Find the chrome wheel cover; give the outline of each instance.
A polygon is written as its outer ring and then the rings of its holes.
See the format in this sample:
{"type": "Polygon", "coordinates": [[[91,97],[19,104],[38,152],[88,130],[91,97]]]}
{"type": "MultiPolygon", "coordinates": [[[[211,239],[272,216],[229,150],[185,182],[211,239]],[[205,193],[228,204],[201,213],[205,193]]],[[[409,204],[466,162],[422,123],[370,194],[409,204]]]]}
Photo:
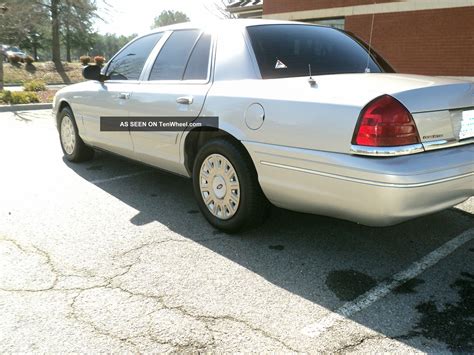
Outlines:
{"type": "Polygon", "coordinates": [[[234,168],[228,159],[219,154],[211,154],[203,162],[200,169],[199,181],[201,196],[205,205],[214,216],[222,220],[227,220],[234,216],[238,209],[240,201],[240,186],[238,177],[234,168]]]}
{"type": "Polygon", "coordinates": [[[61,123],[61,129],[60,127],[61,135],[60,133],[61,138],[61,142],[64,149],[67,154],[70,155],[73,153],[75,147],[76,141],[76,135],[74,129],[73,123],[70,117],[68,116],[64,116],[61,123]]]}

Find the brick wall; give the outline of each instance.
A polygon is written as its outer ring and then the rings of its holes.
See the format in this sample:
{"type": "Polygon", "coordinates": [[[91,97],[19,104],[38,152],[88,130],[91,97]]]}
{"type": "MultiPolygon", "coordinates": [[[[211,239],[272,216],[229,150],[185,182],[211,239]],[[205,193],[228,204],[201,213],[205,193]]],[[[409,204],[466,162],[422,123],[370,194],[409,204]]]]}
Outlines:
{"type": "MultiPolygon", "coordinates": [[[[312,10],[351,6],[374,4],[375,0],[265,0],[263,6],[263,14],[269,14],[296,11],[312,10]]],[[[401,0],[378,0],[375,2],[380,3],[397,2],[401,0]]]]}
{"type": "MultiPolygon", "coordinates": [[[[375,15],[373,38],[373,47],[394,66],[398,72],[432,75],[463,76],[474,76],[474,7],[448,9],[379,14],[375,15]]],[[[359,37],[368,42],[372,15],[362,15],[346,17],[345,29],[354,33],[359,37]]]]}

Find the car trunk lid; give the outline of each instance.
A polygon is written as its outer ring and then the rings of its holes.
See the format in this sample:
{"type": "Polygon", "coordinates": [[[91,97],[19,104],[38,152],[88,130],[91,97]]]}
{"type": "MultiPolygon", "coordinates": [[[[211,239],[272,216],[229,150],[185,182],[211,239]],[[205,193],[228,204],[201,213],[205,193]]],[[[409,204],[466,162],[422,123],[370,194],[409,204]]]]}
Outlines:
{"type": "Polygon", "coordinates": [[[361,107],[375,97],[387,94],[392,96],[402,103],[411,113],[415,121],[423,147],[427,150],[437,149],[474,142],[474,83],[457,79],[401,74],[347,74],[349,75],[331,76],[332,83],[326,82],[329,77],[321,77],[315,80],[323,86],[327,85],[336,88],[339,80],[354,79],[354,84],[339,91],[338,95],[350,94],[347,90],[355,91],[356,87],[358,93],[354,99],[361,107]]]}
{"type": "Polygon", "coordinates": [[[474,138],[474,84],[472,83],[449,79],[443,79],[433,78],[432,84],[424,87],[416,88],[392,94],[397,99],[407,107],[412,114],[416,124],[420,137],[421,142],[426,150],[438,149],[472,142],[474,138]]]}

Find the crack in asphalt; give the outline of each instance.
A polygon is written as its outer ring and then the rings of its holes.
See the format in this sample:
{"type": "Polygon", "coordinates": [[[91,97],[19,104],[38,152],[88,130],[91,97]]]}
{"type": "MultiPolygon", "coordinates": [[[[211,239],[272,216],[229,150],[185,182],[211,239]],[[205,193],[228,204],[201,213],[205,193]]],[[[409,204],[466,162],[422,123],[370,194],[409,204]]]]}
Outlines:
{"type": "Polygon", "coordinates": [[[349,351],[354,351],[366,342],[372,340],[400,340],[404,339],[405,340],[413,338],[413,336],[407,335],[403,335],[389,336],[381,334],[372,334],[374,335],[367,334],[367,335],[359,337],[355,340],[350,343],[341,346],[331,351],[331,353],[339,353],[337,354],[345,353],[349,351]]]}
{"type": "Polygon", "coordinates": [[[197,314],[187,311],[183,306],[170,307],[163,303],[164,309],[171,309],[178,310],[184,314],[195,319],[205,321],[205,322],[212,321],[226,320],[232,322],[242,324],[248,328],[254,331],[259,333],[265,337],[270,339],[278,343],[283,346],[289,350],[295,352],[299,352],[297,350],[271,334],[263,329],[256,327],[248,322],[229,315],[214,316],[208,315],[197,314]]]}
{"type": "MultiPolygon", "coordinates": [[[[121,337],[116,335],[111,332],[109,332],[98,327],[93,323],[81,318],[80,317],[75,308],[75,304],[78,298],[83,292],[87,291],[87,288],[79,292],[73,297],[71,302],[69,305],[71,311],[68,315],[77,322],[84,325],[91,327],[94,333],[108,337],[114,339],[131,346],[138,352],[138,345],[132,341],[127,337],[121,337]]],[[[92,289],[97,289],[97,287],[93,287],[92,289]]]]}
{"type": "MultiPolygon", "coordinates": [[[[98,286],[80,290],[74,297],[70,305],[72,318],[81,323],[91,326],[93,330],[102,335],[107,335],[115,339],[137,346],[137,344],[132,342],[130,339],[148,336],[151,341],[159,344],[172,346],[177,351],[211,351],[215,343],[213,333],[217,331],[210,326],[218,321],[225,320],[231,322],[242,324],[249,329],[279,344],[291,352],[299,352],[299,351],[275,336],[261,328],[257,327],[246,321],[229,315],[223,315],[217,316],[201,314],[197,314],[189,311],[183,306],[169,306],[164,300],[164,295],[151,295],[144,293],[129,290],[120,286],[108,286],[98,286]],[[153,314],[161,310],[176,311],[182,315],[203,323],[204,327],[209,331],[209,335],[212,337],[213,341],[205,343],[197,342],[189,342],[185,345],[172,341],[160,341],[153,333],[153,326],[150,324],[147,332],[131,337],[121,337],[99,327],[93,322],[85,320],[77,309],[76,304],[77,300],[83,293],[95,289],[101,289],[118,290],[127,294],[131,297],[140,297],[154,300],[162,307],[142,316],[149,317],[153,314]]],[[[147,322],[151,323],[150,319],[147,322]]]]}
{"type": "MultiPolygon", "coordinates": [[[[29,245],[26,247],[20,244],[16,241],[12,239],[0,237],[0,242],[5,242],[10,243],[25,254],[35,254],[44,260],[43,264],[48,266],[53,276],[53,279],[48,286],[46,286],[39,288],[6,288],[0,287],[0,291],[9,292],[19,292],[32,293],[50,291],[65,291],[84,290],[108,284],[107,283],[108,277],[101,276],[90,274],[86,276],[77,274],[68,273],[66,274],[59,271],[54,263],[50,254],[34,245],[29,245]],[[75,277],[87,279],[90,278],[101,278],[105,280],[104,282],[90,287],[78,288],[59,288],[58,284],[62,278],[66,279],[75,277]]],[[[111,276],[110,279],[123,275],[127,272],[111,276]]]]}
{"type": "Polygon", "coordinates": [[[184,243],[198,243],[222,239],[221,235],[220,237],[216,237],[192,240],[184,239],[174,239],[172,238],[163,240],[153,241],[145,243],[121,253],[115,255],[114,258],[119,257],[123,257],[134,252],[136,252],[151,246],[167,243],[171,242],[184,243]]]}
{"type": "Polygon", "coordinates": [[[57,284],[60,275],[58,271],[52,261],[50,255],[46,252],[37,247],[32,245],[30,247],[34,250],[29,250],[20,244],[16,241],[12,239],[4,238],[0,238],[0,242],[6,242],[11,244],[21,251],[25,254],[35,254],[39,256],[44,260],[43,264],[45,264],[49,267],[54,278],[49,286],[40,288],[28,289],[21,289],[0,288],[1,291],[10,292],[38,292],[47,291],[53,289],[57,284]]]}
{"type": "Polygon", "coordinates": [[[360,338],[353,342],[339,347],[332,352],[337,353],[345,353],[352,350],[355,350],[364,343],[369,340],[382,339],[386,338],[380,335],[369,335],[360,338]]]}
{"type": "MultiPolygon", "coordinates": [[[[299,351],[267,331],[256,326],[245,320],[239,319],[230,315],[213,315],[199,314],[189,311],[183,306],[169,306],[164,299],[166,295],[152,295],[127,289],[120,285],[114,285],[115,281],[129,273],[134,266],[141,263],[141,252],[145,248],[165,243],[177,242],[193,243],[197,241],[170,239],[145,243],[114,256],[113,259],[125,257],[135,252],[140,252],[131,262],[119,267],[122,271],[108,277],[99,275],[87,276],[61,273],[55,265],[50,254],[43,250],[33,245],[26,247],[14,240],[1,237],[0,242],[9,242],[25,254],[35,254],[40,257],[44,264],[48,266],[53,277],[52,281],[46,286],[38,288],[30,288],[26,287],[14,289],[0,287],[0,291],[7,292],[23,292],[28,293],[51,292],[76,292],[68,306],[70,310],[68,316],[76,322],[89,327],[96,334],[109,337],[131,347],[138,352],[138,344],[133,339],[144,337],[148,337],[151,342],[162,345],[171,346],[176,352],[196,352],[211,351],[215,345],[214,333],[220,332],[212,327],[219,321],[227,321],[240,324],[283,347],[288,351],[295,352],[299,351]],[[118,290],[127,294],[131,297],[139,297],[153,300],[161,307],[141,317],[148,317],[148,330],[140,334],[129,337],[120,336],[98,325],[92,321],[87,320],[77,307],[78,298],[85,292],[99,289],[118,290]],[[150,318],[153,314],[163,309],[177,312],[183,316],[201,323],[208,332],[211,340],[207,342],[194,341],[189,339],[183,344],[172,340],[163,341],[153,334],[153,325],[150,318]],[[70,277],[90,278],[99,277],[105,281],[86,287],[58,288],[58,283],[61,277],[66,279],[70,277]]],[[[200,242],[221,239],[221,237],[215,237],[198,240],[200,242]]]]}

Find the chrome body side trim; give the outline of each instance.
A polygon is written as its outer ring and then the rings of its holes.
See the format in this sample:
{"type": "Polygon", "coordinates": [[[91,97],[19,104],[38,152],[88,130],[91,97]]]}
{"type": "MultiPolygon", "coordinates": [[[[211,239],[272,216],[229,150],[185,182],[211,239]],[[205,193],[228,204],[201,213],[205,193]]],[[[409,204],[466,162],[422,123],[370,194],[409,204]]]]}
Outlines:
{"type": "Polygon", "coordinates": [[[405,184],[389,183],[379,182],[355,178],[334,174],[319,171],[281,164],[265,161],[260,161],[261,165],[265,165],[295,171],[322,176],[336,179],[369,185],[385,187],[392,188],[412,188],[428,186],[441,183],[464,178],[470,176],[474,176],[474,172],[471,172],[463,174],[442,179],[418,183],[409,183],[405,184]]]}

